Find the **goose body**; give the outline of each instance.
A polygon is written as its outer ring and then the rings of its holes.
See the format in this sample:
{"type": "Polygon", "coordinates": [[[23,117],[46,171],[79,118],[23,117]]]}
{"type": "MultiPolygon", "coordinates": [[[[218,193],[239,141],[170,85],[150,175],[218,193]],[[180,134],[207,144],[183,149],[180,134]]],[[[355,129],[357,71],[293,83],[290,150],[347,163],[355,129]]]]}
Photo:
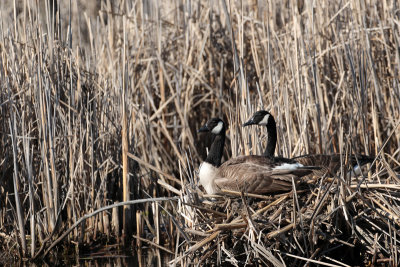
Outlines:
{"type": "MultiPolygon", "coordinates": [[[[322,176],[328,172],[336,173],[340,169],[341,165],[341,157],[346,157],[346,155],[336,154],[308,154],[295,157],[287,160],[294,160],[298,162],[303,165],[310,165],[320,167],[313,170],[312,174],[316,176],[322,176]]],[[[262,156],[269,158],[273,158],[275,152],[277,137],[276,127],[276,123],[274,117],[267,111],[262,110],[254,113],[253,115],[243,126],[255,125],[266,126],[268,134],[268,139],[267,146],[262,156]]],[[[349,155],[348,158],[350,164],[354,167],[353,171],[359,170],[358,162],[362,166],[373,161],[374,157],[363,155],[349,155]]]]}
{"type": "Polygon", "coordinates": [[[215,136],[208,155],[206,159],[201,165],[199,171],[199,180],[202,185],[208,194],[213,194],[220,193],[222,189],[237,191],[243,191],[248,193],[261,194],[289,190],[292,188],[292,178],[296,181],[302,176],[310,174],[315,167],[311,166],[305,166],[293,160],[281,160],[278,158],[273,158],[256,155],[245,156],[241,156],[228,160],[221,165],[225,135],[225,125],[223,121],[217,118],[213,118],[206,123],[198,132],[210,132],[215,136]]]}
{"type": "MultiPolygon", "coordinates": [[[[321,168],[313,171],[313,175],[320,177],[329,172],[336,174],[339,170],[341,166],[341,156],[345,159],[346,155],[336,154],[306,154],[308,155],[303,155],[295,157],[293,159],[304,164],[312,164],[321,168]]],[[[370,163],[374,160],[374,157],[363,155],[348,155],[349,165],[353,167],[351,172],[359,176],[361,171],[360,166],[370,163]]]]}

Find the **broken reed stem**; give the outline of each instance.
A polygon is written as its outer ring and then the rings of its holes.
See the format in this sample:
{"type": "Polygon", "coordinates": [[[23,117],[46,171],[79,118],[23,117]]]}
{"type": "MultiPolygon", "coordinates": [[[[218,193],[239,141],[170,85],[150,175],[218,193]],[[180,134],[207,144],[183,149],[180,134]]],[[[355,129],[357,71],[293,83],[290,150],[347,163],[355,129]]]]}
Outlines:
{"type": "MultiPolygon", "coordinates": [[[[158,244],[146,239],[139,236],[133,235],[133,239],[134,238],[138,240],[138,244],[142,241],[154,247],[162,250],[170,254],[174,254],[175,253],[170,250],[158,244]]],[[[140,245],[139,247],[141,247],[140,245]]]]}
{"type": "Polygon", "coordinates": [[[273,238],[280,234],[282,234],[294,228],[296,224],[296,222],[295,224],[294,222],[282,228],[275,231],[269,233],[267,236],[269,239],[273,238]]]}
{"type": "Polygon", "coordinates": [[[222,231],[217,231],[213,233],[199,242],[192,246],[183,253],[184,254],[176,258],[172,261],[171,260],[170,265],[173,264],[175,264],[182,260],[190,254],[193,253],[199,249],[215,239],[221,232],[222,231]]]}
{"type": "Polygon", "coordinates": [[[140,249],[141,247],[141,238],[140,238],[143,234],[142,216],[142,214],[140,210],[137,210],[136,213],[136,228],[137,238],[138,236],[136,243],[137,248],[140,249]]]}
{"type": "Polygon", "coordinates": [[[132,159],[136,161],[141,165],[145,166],[145,167],[150,169],[160,174],[170,180],[175,182],[179,184],[181,183],[180,180],[179,180],[171,175],[166,173],[150,164],[146,162],[134,155],[128,152],[127,151],[127,155],[132,159]]]}

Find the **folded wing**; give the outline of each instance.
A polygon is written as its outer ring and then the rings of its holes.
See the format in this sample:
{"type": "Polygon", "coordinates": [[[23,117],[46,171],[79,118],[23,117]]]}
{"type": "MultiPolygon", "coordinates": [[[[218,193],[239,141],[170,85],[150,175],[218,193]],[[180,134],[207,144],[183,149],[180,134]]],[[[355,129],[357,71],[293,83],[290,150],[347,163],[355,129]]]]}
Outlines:
{"type": "Polygon", "coordinates": [[[277,162],[276,159],[260,156],[242,156],[230,160],[226,162],[219,167],[215,183],[218,189],[226,189],[236,191],[243,191],[247,193],[261,194],[282,191],[289,191],[292,187],[292,177],[296,182],[301,177],[309,174],[313,171],[313,167],[304,167],[298,163],[277,162]]]}

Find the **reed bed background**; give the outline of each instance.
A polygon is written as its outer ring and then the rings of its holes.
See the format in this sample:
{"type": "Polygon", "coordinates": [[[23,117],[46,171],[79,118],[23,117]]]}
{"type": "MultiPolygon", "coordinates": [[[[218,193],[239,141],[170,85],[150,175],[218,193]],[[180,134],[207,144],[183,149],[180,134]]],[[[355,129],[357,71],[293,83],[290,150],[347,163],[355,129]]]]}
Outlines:
{"type": "Polygon", "coordinates": [[[47,255],[68,254],[76,244],[77,249],[102,247],[106,244],[121,244],[128,248],[150,246],[171,254],[171,264],[183,265],[196,263],[241,265],[254,262],[270,265],[318,263],[333,264],[398,264],[399,242],[400,95],[399,82],[399,13],[396,1],[67,1],[15,1],[1,1],[0,72],[0,249],[2,258],[39,258],[47,255]],[[240,127],[258,109],[265,109],[274,113],[278,126],[277,154],[289,157],[310,153],[357,153],[377,156],[374,163],[360,179],[346,175],[345,167],[337,176],[319,178],[298,191],[267,197],[261,202],[243,197],[201,202],[201,190],[198,186],[196,172],[211,142],[210,137],[197,135],[197,129],[211,117],[219,116],[229,123],[225,159],[243,154],[260,154],[265,146],[265,129],[240,127]],[[84,216],[108,205],[140,198],[148,201],[120,208],[115,207],[80,220],[84,216]]]}

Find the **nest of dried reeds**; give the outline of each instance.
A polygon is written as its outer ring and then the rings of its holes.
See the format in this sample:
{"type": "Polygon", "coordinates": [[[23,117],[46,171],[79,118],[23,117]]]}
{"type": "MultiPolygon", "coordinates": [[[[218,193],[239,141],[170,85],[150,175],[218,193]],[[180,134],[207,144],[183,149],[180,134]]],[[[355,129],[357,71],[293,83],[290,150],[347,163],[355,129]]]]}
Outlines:
{"type": "Polygon", "coordinates": [[[392,173],[377,172],[374,176],[365,172],[366,176],[356,177],[348,175],[326,175],[302,183],[290,192],[266,196],[248,195],[243,192],[224,192],[228,195],[211,198],[204,196],[201,201],[195,202],[193,195],[198,193],[187,189],[185,200],[181,204],[181,212],[186,221],[184,230],[190,241],[182,243],[175,258],[169,263],[185,265],[191,263],[212,265],[231,264],[236,266],[251,265],[276,266],[296,266],[308,264],[318,264],[322,266],[342,266],[394,264],[397,260],[399,240],[400,211],[395,207],[400,204],[398,178],[392,173]]]}

